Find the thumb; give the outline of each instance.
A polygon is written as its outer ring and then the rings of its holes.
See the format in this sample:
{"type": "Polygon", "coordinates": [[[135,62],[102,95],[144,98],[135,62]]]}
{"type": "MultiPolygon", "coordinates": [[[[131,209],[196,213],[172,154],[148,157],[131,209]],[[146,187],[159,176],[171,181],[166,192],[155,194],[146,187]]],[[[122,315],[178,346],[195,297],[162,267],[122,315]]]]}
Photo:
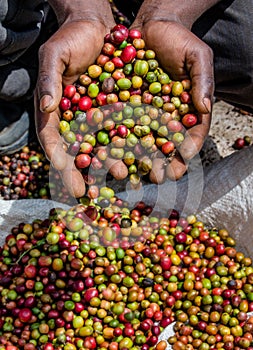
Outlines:
{"type": "Polygon", "coordinates": [[[39,100],[39,104],[41,112],[45,112],[50,113],[54,111],[59,105],[62,93],[62,76],[65,69],[65,65],[58,54],[58,50],[56,48],[54,43],[53,46],[50,42],[46,42],[40,49],[39,54],[39,71],[37,85],[37,92],[39,100]]]}
{"type": "Polygon", "coordinates": [[[200,113],[204,114],[211,113],[213,96],[214,90],[214,82],[213,61],[213,57],[211,49],[205,44],[205,49],[199,50],[199,52],[194,54],[190,55],[190,74],[192,81],[192,97],[194,105],[198,111],[200,113]]]}

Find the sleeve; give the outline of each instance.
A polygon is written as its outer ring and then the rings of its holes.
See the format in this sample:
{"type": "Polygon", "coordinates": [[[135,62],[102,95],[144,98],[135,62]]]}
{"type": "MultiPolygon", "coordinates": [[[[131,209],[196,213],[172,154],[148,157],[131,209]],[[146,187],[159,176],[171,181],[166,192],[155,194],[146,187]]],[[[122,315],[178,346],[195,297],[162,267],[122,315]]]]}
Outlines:
{"type": "Polygon", "coordinates": [[[0,67],[15,61],[18,58],[34,43],[40,34],[41,24],[45,19],[49,6],[45,0],[0,0],[0,67]]]}

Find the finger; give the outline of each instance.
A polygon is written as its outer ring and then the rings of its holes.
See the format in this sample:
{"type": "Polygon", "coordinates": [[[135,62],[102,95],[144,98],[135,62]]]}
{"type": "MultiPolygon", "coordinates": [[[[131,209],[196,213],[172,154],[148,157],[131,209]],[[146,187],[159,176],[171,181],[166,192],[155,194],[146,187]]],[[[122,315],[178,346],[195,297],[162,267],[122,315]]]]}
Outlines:
{"type": "Polygon", "coordinates": [[[194,50],[186,57],[187,67],[189,71],[192,82],[192,97],[194,105],[199,113],[211,113],[212,104],[214,89],[214,83],[213,60],[213,55],[212,51],[210,47],[201,42],[198,51],[194,50]]]}
{"type": "Polygon", "coordinates": [[[149,175],[149,178],[152,183],[159,184],[163,183],[165,178],[165,171],[164,162],[164,158],[155,158],[152,163],[152,168],[149,175]]]}
{"type": "Polygon", "coordinates": [[[113,177],[117,180],[121,180],[125,179],[128,175],[128,169],[126,165],[124,164],[122,160],[112,159],[114,158],[107,157],[105,161],[105,165],[108,170],[113,177]]]}
{"type": "Polygon", "coordinates": [[[179,179],[184,175],[187,170],[187,165],[178,153],[167,166],[166,169],[166,177],[174,181],[179,179]]]}
{"type": "Polygon", "coordinates": [[[201,149],[208,134],[210,126],[211,120],[211,114],[203,114],[199,116],[200,120],[200,124],[198,124],[188,130],[185,134],[185,138],[183,142],[180,146],[180,153],[182,158],[186,160],[188,160],[192,158],[198,153],[199,153],[201,149]]]}
{"type": "Polygon", "coordinates": [[[59,118],[56,112],[51,114],[47,113],[42,113],[38,108],[38,98],[35,103],[37,104],[37,108],[35,108],[35,119],[36,129],[38,136],[38,138],[44,151],[47,157],[53,165],[57,170],[61,170],[65,168],[67,160],[66,157],[66,153],[63,147],[63,141],[59,133],[59,118]]]}
{"type": "Polygon", "coordinates": [[[65,168],[61,171],[62,180],[69,193],[74,197],[79,198],[83,197],[85,194],[86,189],[84,181],[81,173],[76,167],[74,163],[74,157],[67,155],[66,158],[66,164],[65,168]]]}
{"type": "Polygon", "coordinates": [[[50,40],[41,46],[39,53],[39,70],[37,86],[38,95],[40,103],[40,109],[42,112],[46,112],[50,113],[56,109],[60,102],[62,91],[62,76],[65,69],[65,65],[57,48],[57,44],[52,40],[50,40]]]}

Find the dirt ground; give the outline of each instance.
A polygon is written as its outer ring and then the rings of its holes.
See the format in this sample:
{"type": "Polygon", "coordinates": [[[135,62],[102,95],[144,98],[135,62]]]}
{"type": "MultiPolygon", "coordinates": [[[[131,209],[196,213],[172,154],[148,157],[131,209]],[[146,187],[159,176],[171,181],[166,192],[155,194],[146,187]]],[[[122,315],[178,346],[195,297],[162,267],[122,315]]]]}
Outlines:
{"type": "Polygon", "coordinates": [[[214,104],[212,116],[212,120],[208,138],[207,139],[202,150],[201,155],[203,159],[203,162],[206,166],[227,156],[235,152],[233,145],[236,139],[240,137],[249,136],[253,139],[253,114],[246,114],[242,111],[238,110],[231,105],[222,101],[219,101],[214,104]]]}

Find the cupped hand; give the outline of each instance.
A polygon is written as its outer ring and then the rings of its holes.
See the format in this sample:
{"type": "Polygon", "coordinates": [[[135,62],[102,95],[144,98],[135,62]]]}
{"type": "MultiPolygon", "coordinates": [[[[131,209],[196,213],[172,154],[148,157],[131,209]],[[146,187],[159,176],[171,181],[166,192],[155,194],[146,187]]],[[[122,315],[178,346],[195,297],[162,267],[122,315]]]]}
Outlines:
{"type": "Polygon", "coordinates": [[[108,25],[103,24],[99,21],[79,21],[64,23],[57,31],[40,49],[39,56],[39,74],[35,97],[35,111],[36,127],[39,140],[48,158],[52,163],[55,168],[61,172],[63,181],[71,194],[76,197],[80,197],[84,195],[85,191],[85,185],[82,176],[75,166],[74,159],[64,151],[63,145],[63,141],[59,133],[59,129],[60,113],[58,107],[62,94],[62,87],[75,82],[81,73],[85,71],[89,65],[93,63],[99,54],[103,44],[104,36],[114,24],[113,20],[109,20],[108,25]]]}
{"type": "Polygon", "coordinates": [[[185,139],[178,149],[178,153],[168,165],[164,169],[164,160],[158,159],[155,163],[151,175],[151,181],[156,182],[162,182],[166,176],[171,179],[176,180],[180,178],[187,170],[187,164],[201,149],[210,127],[212,105],[214,86],[213,59],[212,50],[202,41],[180,23],[173,21],[162,21],[150,20],[141,26],[133,23],[132,27],[136,27],[141,31],[147,47],[155,51],[160,64],[163,69],[168,72],[172,79],[179,80],[190,78],[192,82],[192,100],[198,112],[199,123],[187,131],[185,135],[185,139]]]}

